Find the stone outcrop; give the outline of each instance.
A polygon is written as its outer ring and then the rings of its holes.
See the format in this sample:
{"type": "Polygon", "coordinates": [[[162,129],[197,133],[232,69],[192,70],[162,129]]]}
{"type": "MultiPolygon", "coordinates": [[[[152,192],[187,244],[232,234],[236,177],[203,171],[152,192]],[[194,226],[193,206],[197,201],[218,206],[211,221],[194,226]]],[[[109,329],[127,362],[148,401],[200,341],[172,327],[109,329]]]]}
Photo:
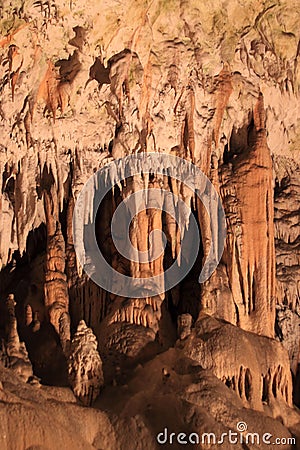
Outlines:
{"type": "Polygon", "coordinates": [[[229,323],[221,322],[206,315],[200,316],[190,337],[179,346],[184,345],[184,353],[191,359],[196,361],[205,369],[211,370],[215,375],[238,394],[245,406],[261,411],[265,410],[266,404],[275,418],[281,409],[292,405],[292,381],[288,356],[281,344],[269,338],[242,331],[229,323]],[[225,348],[229,346],[231,350],[224,359],[225,348]]]}

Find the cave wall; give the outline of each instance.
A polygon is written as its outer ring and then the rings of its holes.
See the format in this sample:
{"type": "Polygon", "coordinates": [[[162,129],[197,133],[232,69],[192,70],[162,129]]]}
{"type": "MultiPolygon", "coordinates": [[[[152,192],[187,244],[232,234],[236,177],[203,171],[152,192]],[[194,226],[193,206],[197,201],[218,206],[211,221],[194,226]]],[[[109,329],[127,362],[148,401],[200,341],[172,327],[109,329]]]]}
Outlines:
{"type": "MultiPolygon", "coordinates": [[[[119,350],[135,354],[146,343],[154,340],[157,332],[163,342],[164,327],[172,329],[171,313],[163,294],[159,298],[127,299],[111,296],[88,279],[76,261],[72,237],[72,215],[74,204],[84,184],[93,173],[114,159],[141,152],[171,153],[193,162],[209,177],[222,199],[226,214],[228,234],[224,253],[219,267],[197,294],[183,300],[174,289],[172,297],[174,311],[180,302],[182,313],[188,312],[188,302],[198,303],[198,309],[258,334],[274,338],[276,312],[285,307],[297,323],[299,316],[298,224],[299,120],[299,22],[297,2],[231,1],[226,11],[220,1],[209,4],[181,1],[128,2],[104,4],[93,1],[81,8],[81,2],[65,2],[60,0],[50,4],[27,1],[17,3],[13,15],[9,3],[4,0],[0,25],[0,109],[2,138],[0,146],[0,171],[2,175],[0,226],[1,297],[15,292],[20,323],[25,323],[25,309],[28,304],[39,313],[40,321],[50,322],[66,343],[69,338],[67,313],[71,318],[71,331],[82,318],[96,331],[107,347],[116,346],[119,350]],[[35,287],[37,256],[42,259],[44,278],[35,287]],[[42,248],[43,235],[46,229],[46,245],[42,248]]],[[[147,183],[148,189],[166,187],[193,208],[200,226],[203,251],[202,265],[216,239],[211,234],[203,206],[183,186],[156,175],[149,181],[140,175],[114,195],[112,201],[105,210],[100,228],[103,244],[113,267],[134,276],[157,274],[164,270],[163,256],[148,267],[120,259],[111,242],[109,219],[117,202],[147,183]]],[[[142,250],[147,248],[146,233],[163,226],[161,211],[149,210],[137,217],[132,229],[132,238],[142,250]]],[[[172,256],[178,252],[178,227],[170,222],[165,225],[172,256]]],[[[296,354],[297,341],[287,345],[296,374],[300,356],[296,354]]],[[[284,332],[277,331],[278,338],[285,342],[289,341],[284,332]]]]}

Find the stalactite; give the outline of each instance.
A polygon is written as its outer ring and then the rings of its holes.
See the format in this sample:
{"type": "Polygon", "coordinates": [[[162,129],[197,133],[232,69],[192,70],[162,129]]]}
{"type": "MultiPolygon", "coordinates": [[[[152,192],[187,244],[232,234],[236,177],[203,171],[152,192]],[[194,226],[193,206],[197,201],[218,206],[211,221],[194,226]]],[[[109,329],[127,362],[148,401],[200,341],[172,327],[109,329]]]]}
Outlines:
{"type": "Polygon", "coordinates": [[[215,146],[219,145],[219,135],[222,122],[224,115],[225,109],[229,103],[229,99],[232,93],[233,89],[231,78],[231,73],[230,68],[226,64],[216,79],[217,87],[215,95],[215,105],[216,111],[214,116],[214,120],[213,141],[215,144],[215,146]]]}
{"type": "Polygon", "coordinates": [[[146,328],[151,328],[155,333],[158,329],[158,323],[161,315],[160,310],[156,305],[156,310],[150,303],[150,299],[146,300],[147,299],[129,299],[124,302],[122,302],[121,306],[116,310],[110,318],[109,321],[110,324],[119,322],[128,323],[134,325],[140,325],[146,328]]]}
{"type": "Polygon", "coordinates": [[[123,88],[125,85],[125,91],[127,92],[127,96],[129,99],[128,79],[130,64],[132,58],[132,54],[129,49],[125,49],[125,50],[111,57],[108,63],[110,68],[109,76],[110,80],[111,91],[116,97],[118,101],[119,107],[119,118],[122,119],[123,117],[123,88]]]}
{"type": "Polygon", "coordinates": [[[254,124],[249,136],[248,159],[246,163],[242,156],[233,160],[234,171],[228,184],[235,187],[234,191],[221,192],[223,196],[226,210],[230,204],[232,196],[237,199],[237,211],[227,215],[230,229],[223,259],[229,264],[230,284],[233,301],[239,311],[239,323],[242,328],[270,336],[274,336],[275,307],[274,303],[275,291],[275,255],[273,226],[272,175],[272,162],[266,139],[265,122],[263,96],[260,95],[253,112],[254,124]],[[261,317],[268,317],[268,321],[264,322],[261,317]],[[264,244],[258,246],[254,243],[258,241],[264,244]],[[231,255],[231,262],[227,255],[231,255]]]}
{"type": "Polygon", "coordinates": [[[15,313],[15,309],[16,303],[13,294],[9,294],[6,303],[8,314],[7,334],[6,341],[4,347],[2,351],[4,359],[5,365],[11,369],[20,377],[26,382],[33,376],[32,366],[27,353],[26,347],[24,342],[20,342],[20,340],[17,328],[17,319],[15,313]]]}
{"type": "Polygon", "coordinates": [[[74,248],[73,239],[72,226],[72,222],[74,207],[74,199],[71,193],[68,201],[67,210],[67,215],[66,222],[67,220],[66,238],[66,271],[69,290],[75,284],[78,278],[76,260],[76,256],[74,248]]]}

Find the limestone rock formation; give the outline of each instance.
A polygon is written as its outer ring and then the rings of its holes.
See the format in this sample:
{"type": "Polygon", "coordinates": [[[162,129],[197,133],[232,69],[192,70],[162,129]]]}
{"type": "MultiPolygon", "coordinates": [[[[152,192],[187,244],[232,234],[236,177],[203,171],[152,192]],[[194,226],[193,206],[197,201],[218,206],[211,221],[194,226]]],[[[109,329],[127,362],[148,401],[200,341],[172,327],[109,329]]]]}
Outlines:
{"type": "Polygon", "coordinates": [[[69,381],[74,393],[81,401],[84,405],[91,405],[92,403],[97,397],[103,384],[102,362],[97,349],[97,340],[91,329],[87,327],[84,321],[81,321],[78,326],[71,343],[70,354],[68,364],[69,381]]]}
{"type": "Polygon", "coordinates": [[[298,331],[300,324],[300,318],[297,314],[292,312],[286,305],[277,305],[277,323],[278,329],[277,331],[279,340],[281,340],[284,346],[287,348],[291,362],[291,369],[295,376],[298,370],[299,358],[299,348],[298,331]]]}
{"type": "Polygon", "coordinates": [[[177,331],[179,339],[182,340],[189,336],[191,333],[192,320],[192,316],[189,314],[183,314],[179,316],[178,317],[178,329],[177,331]]]}
{"type": "Polygon", "coordinates": [[[224,256],[229,274],[229,284],[235,309],[233,307],[233,314],[236,324],[247,330],[273,337],[274,333],[275,307],[275,256],[273,222],[273,195],[272,164],[270,152],[267,145],[263,98],[261,94],[254,109],[246,137],[246,142],[232,142],[230,151],[236,156],[230,164],[231,174],[227,172],[224,178],[223,191],[225,195],[224,203],[228,208],[229,223],[228,238],[228,245],[231,249],[226,249],[224,256]],[[246,160],[235,146],[248,146],[249,152],[246,160]],[[256,240],[262,244],[254,245],[256,240]],[[267,316],[268,320],[264,321],[267,316]]]}
{"type": "Polygon", "coordinates": [[[77,405],[75,397],[69,389],[60,387],[42,386],[38,389],[30,384],[19,381],[9,369],[5,369],[0,365],[0,376],[2,383],[0,390],[0,397],[1,401],[0,414],[1,420],[0,447],[4,449],[50,449],[61,448],[68,449],[75,448],[79,450],[90,450],[103,447],[109,450],[120,449],[117,436],[110,419],[106,413],[77,405]],[[55,432],[52,430],[55,425],[55,432]]]}
{"type": "Polygon", "coordinates": [[[0,6],[0,299],[14,295],[17,303],[0,301],[0,337],[3,341],[0,369],[1,412],[9,437],[0,431],[0,448],[55,448],[54,429],[57,433],[58,448],[156,449],[155,435],[166,425],[175,430],[224,432],[236,428],[236,423],[244,419],[250,428],[299,439],[299,415],[292,402],[299,406],[300,276],[299,217],[300,61],[299,0],[218,0],[205,2],[198,0],[51,1],[3,0],[0,6]],[[97,210],[91,193],[83,199],[80,252],[89,268],[89,238],[95,234],[98,246],[107,264],[117,272],[107,281],[115,287],[117,273],[143,282],[143,296],[99,287],[85,272],[76,253],[73,224],[74,211],[84,185],[101,168],[106,181],[114,184],[97,210]],[[192,242],[189,249],[196,248],[196,259],[186,276],[175,286],[168,288],[166,272],[177,259],[184,265],[183,242],[194,219],[199,231],[199,244],[192,242]],[[24,386],[20,380],[8,385],[12,366],[27,380],[32,374],[53,385],[71,385],[77,398],[92,409],[66,404],[67,388],[41,386],[39,400],[33,386],[24,386]],[[222,254],[223,225],[216,197],[183,168],[191,162],[209,178],[225,210],[227,232],[225,246],[222,254]],[[143,189],[144,193],[132,207],[125,208],[116,242],[111,228],[117,208],[143,189]],[[212,251],[222,259],[210,277],[200,285],[197,280],[212,251]],[[122,165],[123,158],[138,155],[134,175],[120,181],[130,168],[122,165]],[[117,247],[127,231],[132,253],[126,256],[117,247]],[[181,157],[183,164],[163,166],[160,155],[181,157]],[[151,280],[154,276],[160,289],[156,296],[151,294],[151,280]],[[48,425],[46,408],[50,407],[55,425],[48,425]],[[140,205],[140,211],[132,217],[127,230],[125,220],[140,205]],[[28,424],[35,421],[42,426],[30,433],[28,424]],[[202,203],[196,193],[207,200],[202,203]]]}
{"type": "Polygon", "coordinates": [[[7,299],[6,304],[8,314],[7,323],[7,335],[5,340],[2,340],[2,347],[0,353],[1,361],[4,366],[12,369],[23,381],[29,381],[33,376],[33,372],[31,363],[29,359],[25,344],[24,342],[20,342],[20,340],[17,328],[17,321],[15,313],[15,307],[16,303],[14,299],[14,295],[10,294],[7,299]]]}
{"type": "Polygon", "coordinates": [[[65,245],[59,221],[58,222],[57,199],[46,191],[44,192],[45,212],[47,228],[47,256],[45,272],[45,283],[44,287],[45,291],[45,305],[48,311],[50,320],[58,334],[60,329],[59,323],[61,315],[68,312],[68,302],[69,304],[67,285],[67,278],[64,272],[65,268],[65,245]]]}

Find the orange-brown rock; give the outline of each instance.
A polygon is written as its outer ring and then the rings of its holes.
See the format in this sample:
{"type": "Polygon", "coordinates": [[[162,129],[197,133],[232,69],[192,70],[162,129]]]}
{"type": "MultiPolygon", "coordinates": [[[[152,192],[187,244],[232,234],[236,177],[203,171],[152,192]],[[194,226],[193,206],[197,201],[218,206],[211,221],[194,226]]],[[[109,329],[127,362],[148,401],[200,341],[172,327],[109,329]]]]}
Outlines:
{"type": "MultiPolygon", "coordinates": [[[[300,32],[299,0],[239,0],[204,2],[194,0],[140,1],[97,0],[62,2],[3,0],[0,6],[0,180],[0,296],[4,299],[13,293],[18,304],[10,318],[4,301],[0,302],[0,338],[4,340],[1,362],[8,363],[7,334],[19,358],[31,359],[34,371],[44,383],[66,386],[68,360],[71,385],[86,405],[95,400],[92,408],[76,407],[74,398],[65,387],[40,386],[40,396],[35,392],[36,386],[26,386],[0,365],[0,429],[0,448],[29,450],[38,447],[125,449],[154,449],[163,423],[172,431],[224,433],[236,429],[238,421],[245,421],[251,431],[299,439],[299,415],[291,401],[299,405],[299,242],[300,32]],[[119,183],[115,172],[110,178],[116,183],[98,209],[95,227],[99,247],[109,265],[121,274],[143,280],[145,294],[133,299],[109,293],[90,280],[79,263],[74,250],[72,222],[74,207],[85,182],[100,168],[107,168],[109,163],[134,153],[154,163],[150,175],[139,167],[134,177],[119,183]],[[157,167],[153,153],[180,157],[197,165],[208,176],[220,196],[226,213],[227,239],[221,262],[205,284],[198,284],[199,275],[212,247],[217,254],[222,247],[219,211],[213,197],[209,199],[213,230],[205,209],[192,190],[157,167]],[[136,260],[122,256],[112,239],[111,222],[118,205],[142,188],[147,191],[141,203],[146,208],[132,218],[129,228],[130,241],[137,250],[151,253],[167,246],[152,262],[139,255],[136,260]],[[201,233],[196,260],[186,278],[166,292],[166,272],[180,253],[184,237],[193,217],[201,233]],[[149,295],[150,277],[160,275],[160,296],[149,295]],[[178,196],[191,211],[185,213],[172,196],[178,196]],[[166,204],[176,216],[160,211],[166,204]],[[90,387],[97,393],[104,382],[105,387],[97,399],[90,387]],[[18,341],[25,341],[28,352],[26,358],[24,348],[18,341]]],[[[84,203],[84,229],[89,229],[93,199],[91,194],[84,203]]],[[[291,441],[277,448],[293,448],[291,441]]],[[[236,448],[249,446],[245,441],[236,448]]]]}
{"type": "Polygon", "coordinates": [[[70,348],[70,355],[68,361],[68,369],[69,381],[74,393],[81,401],[85,405],[90,406],[98,396],[103,384],[102,362],[97,349],[97,340],[91,329],[87,327],[83,319],[78,325],[77,330],[72,340],[70,348]]]}
{"type": "Polygon", "coordinates": [[[58,220],[58,212],[57,197],[53,194],[54,190],[50,188],[50,191],[44,190],[44,197],[45,213],[47,229],[47,254],[45,268],[45,283],[44,287],[45,299],[45,305],[51,322],[58,334],[60,334],[60,319],[63,313],[68,313],[69,309],[69,301],[67,279],[65,272],[65,242],[61,230],[60,224],[58,220]]]}
{"type": "Polygon", "coordinates": [[[221,193],[227,213],[228,229],[227,242],[223,258],[229,282],[224,281],[226,276],[220,269],[213,276],[211,282],[205,286],[203,305],[205,310],[223,317],[249,331],[273,337],[275,324],[275,249],[273,223],[274,212],[273,195],[272,161],[266,138],[264,104],[261,94],[253,111],[253,117],[245,140],[241,142],[232,140],[231,149],[232,157],[223,171],[221,185],[221,193]],[[227,284],[229,295],[225,297],[222,303],[222,295],[218,296],[218,292],[222,289],[222,283],[227,284]],[[223,277],[223,282],[219,281],[219,277],[223,277]]]}
{"type": "Polygon", "coordinates": [[[292,406],[292,381],[288,356],[281,344],[267,337],[262,337],[243,331],[229,323],[222,322],[202,314],[199,318],[191,334],[184,342],[179,345],[184,347],[185,354],[192,359],[197,361],[203,368],[211,370],[215,375],[238,394],[246,407],[258,410],[266,410],[265,405],[269,407],[273,416],[277,417],[281,409],[292,406]],[[224,360],[224,349],[229,345],[232,352],[224,360]],[[257,345],[261,350],[257,353],[257,345]]]}

